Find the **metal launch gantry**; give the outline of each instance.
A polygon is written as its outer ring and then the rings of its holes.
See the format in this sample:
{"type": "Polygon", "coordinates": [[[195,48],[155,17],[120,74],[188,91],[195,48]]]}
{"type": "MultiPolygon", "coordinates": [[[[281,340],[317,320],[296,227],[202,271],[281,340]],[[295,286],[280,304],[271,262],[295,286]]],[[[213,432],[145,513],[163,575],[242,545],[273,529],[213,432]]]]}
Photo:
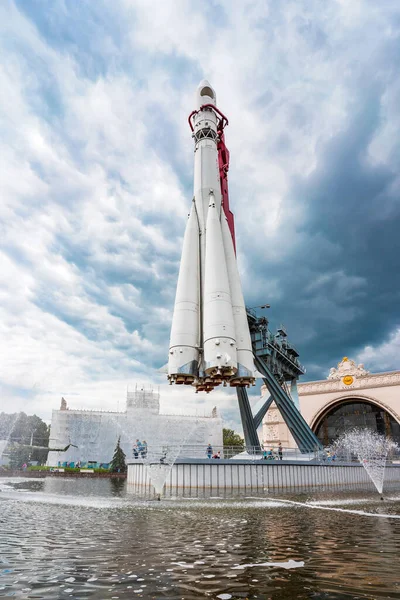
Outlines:
{"type": "MultiPolygon", "coordinates": [[[[236,387],[246,446],[258,448],[260,444],[257,430],[274,400],[294,439],[301,450],[305,452],[311,452],[322,447],[320,442],[301,415],[297,390],[297,380],[305,371],[298,359],[299,355],[294,346],[288,342],[285,329],[281,326],[274,335],[268,330],[268,321],[266,317],[258,317],[251,309],[247,309],[247,316],[251,337],[256,367],[263,376],[263,381],[269,391],[270,395],[257,413],[253,416],[246,387],[236,387]]],[[[221,117],[218,128],[218,161],[222,199],[222,206],[226,215],[234,246],[236,251],[234,216],[230,209],[229,202],[228,175],[230,158],[225,142],[224,130],[229,120],[219,111],[221,117]]]]}
{"type": "Polygon", "coordinates": [[[285,328],[281,326],[274,335],[268,328],[268,319],[263,316],[258,318],[254,311],[247,308],[247,314],[253,349],[255,365],[262,376],[270,395],[255,416],[252,412],[246,387],[237,387],[237,395],[246,446],[257,448],[260,447],[260,443],[257,430],[270,406],[274,400],[299,449],[303,452],[311,452],[322,448],[321,444],[300,413],[297,389],[297,381],[300,375],[304,374],[305,370],[298,360],[299,355],[296,349],[288,340],[285,328]]]}
{"type": "MultiPolygon", "coordinates": [[[[285,329],[281,326],[274,335],[268,330],[268,321],[266,317],[258,317],[251,309],[247,309],[247,315],[255,360],[255,365],[260,373],[264,376],[263,380],[269,391],[270,395],[257,413],[253,416],[246,387],[236,387],[246,446],[258,448],[260,444],[257,430],[274,400],[293,437],[300,449],[305,452],[310,452],[323,447],[300,413],[297,389],[297,380],[305,371],[298,359],[299,355],[294,346],[288,342],[285,329]]],[[[228,174],[230,158],[225,142],[224,130],[229,120],[220,112],[220,118],[218,130],[218,161],[222,199],[222,203],[236,251],[234,216],[230,209],[229,203],[228,174]]]]}

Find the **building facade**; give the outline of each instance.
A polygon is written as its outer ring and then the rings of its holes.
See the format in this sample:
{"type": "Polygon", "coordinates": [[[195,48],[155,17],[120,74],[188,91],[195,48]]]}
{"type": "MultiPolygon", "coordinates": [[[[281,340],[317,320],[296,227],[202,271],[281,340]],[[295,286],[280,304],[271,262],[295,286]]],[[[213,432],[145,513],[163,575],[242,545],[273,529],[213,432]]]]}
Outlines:
{"type": "MultiPolygon", "coordinates": [[[[358,365],[351,359],[344,357],[335,368],[331,368],[326,380],[315,381],[298,384],[300,410],[303,416],[323,445],[327,446],[344,431],[356,427],[367,427],[387,436],[400,444],[400,371],[377,373],[373,374],[366,370],[362,364],[358,365]]],[[[279,410],[273,402],[263,421],[262,440],[265,445],[275,445],[280,441],[284,447],[295,448],[296,444],[280,414],[279,410]]],[[[263,393],[268,393],[264,388],[263,393]]]]}
{"type": "Polygon", "coordinates": [[[62,399],[60,409],[52,411],[52,416],[49,448],[62,449],[69,446],[68,450],[49,452],[47,464],[51,466],[59,466],[67,463],[93,465],[106,465],[110,463],[119,437],[127,459],[131,459],[136,441],[146,442],[149,451],[155,455],[162,454],[165,448],[185,446],[203,447],[205,452],[206,446],[210,443],[214,446],[222,446],[222,421],[215,408],[210,416],[178,415],[160,413],[159,393],[153,390],[137,389],[133,392],[128,392],[126,410],[122,412],[77,410],[69,409],[66,400],[62,399]]]}

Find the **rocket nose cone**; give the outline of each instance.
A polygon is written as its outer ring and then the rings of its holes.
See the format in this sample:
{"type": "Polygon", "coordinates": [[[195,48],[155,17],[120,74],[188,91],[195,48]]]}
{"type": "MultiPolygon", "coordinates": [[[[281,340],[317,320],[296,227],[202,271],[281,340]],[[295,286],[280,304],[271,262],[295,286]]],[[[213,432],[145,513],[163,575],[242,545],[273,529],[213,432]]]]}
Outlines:
{"type": "Polygon", "coordinates": [[[204,80],[201,80],[198,86],[198,89],[200,89],[207,86],[211,88],[212,87],[210,83],[207,79],[202,79],[204,80]]]}
{"type": "Polygon", "coordinates": [[[208,80],[204,79],[199,83],[196,94],[197,100],[197,104],[200,106],[204,104],[211,103],[215,105],[216,103],[216,95],[215,91],[212,87],[208,80]]]}

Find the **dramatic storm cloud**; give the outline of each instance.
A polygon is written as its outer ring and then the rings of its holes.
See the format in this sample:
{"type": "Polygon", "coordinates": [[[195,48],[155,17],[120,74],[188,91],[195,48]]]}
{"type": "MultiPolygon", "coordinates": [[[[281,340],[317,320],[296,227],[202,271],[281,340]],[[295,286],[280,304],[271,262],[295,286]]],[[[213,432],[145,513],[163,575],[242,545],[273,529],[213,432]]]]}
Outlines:
{"type": "Polygon", "coordinates": [[[167,361],[168,340],[184,226],[192,194],[192,141],[186,120],[198,82],[206,76],[216,89],[219,106],[230,118],[226,139],[231,152],[230,193],[236,220],[238,258],[247,305],[270,303],[271,328],[284,323],[310,378],[321,377],[345,354],[365,362],[369,370],[400,369],[399,267],[400,115],[400,7],[398,1],[348,1],[153,1],[137,0],[65,2],[61,0],[19,1],[1,3],[1,168],[0,410],[36,412],[47,419],[64,394],[72,407],[122,409],[127,384],[148,383],[160,385],[164,409],[173,412],[208,411],[217,403],[228,422],[238,421],[235,394],[221,390],[206,396],[167,386],[157,368],[167,361]]]}

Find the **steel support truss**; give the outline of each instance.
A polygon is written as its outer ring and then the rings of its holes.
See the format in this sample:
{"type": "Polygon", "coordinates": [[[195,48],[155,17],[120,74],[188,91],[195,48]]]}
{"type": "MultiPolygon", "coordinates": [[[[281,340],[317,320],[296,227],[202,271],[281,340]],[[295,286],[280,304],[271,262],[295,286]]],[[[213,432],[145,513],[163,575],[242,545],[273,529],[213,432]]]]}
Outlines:
{"type": "Polygon", "coordinates": [[[322,445],[305,420],[290,397],[283,389],[274,376],[266,364],[265,361],[254,353],[255,366],[261,374],[270,395],[256,415],[253,416],[246,388],[237,387],[237,394],[245,441],[246,446],[254,448],[260,448],[260,443],[257,432],[257,429],[261,423],[263,418],[274,400],[299,449],[304,453],[308,453],[322,449],[322,445]]]}

